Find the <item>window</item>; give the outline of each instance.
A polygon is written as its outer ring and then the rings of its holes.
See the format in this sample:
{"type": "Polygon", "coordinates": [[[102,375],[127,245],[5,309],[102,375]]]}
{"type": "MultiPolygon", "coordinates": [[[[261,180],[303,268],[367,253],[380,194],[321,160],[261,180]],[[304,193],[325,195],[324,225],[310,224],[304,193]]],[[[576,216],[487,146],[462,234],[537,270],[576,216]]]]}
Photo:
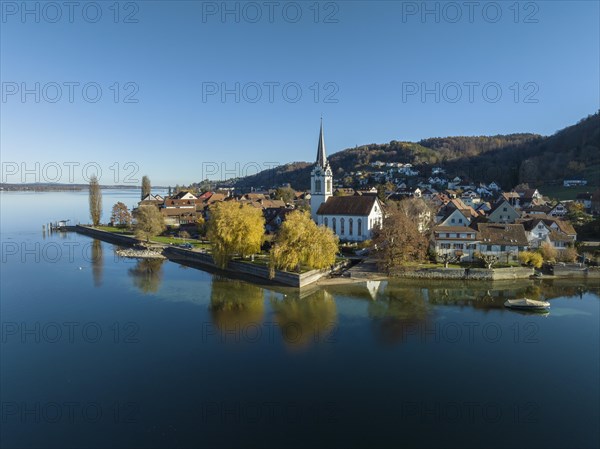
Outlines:
{"type": "Polygon", "coordinates": [[[451,223],[455,223],[455,219],[453,217],[451,220],[451,223]]]}
{"type": "Polygon", "coordinates": [[[463,223],[463,219],[461,219],[463,218],[459,219],[459,223],[463,223]]]}
{"type": "Polygon", "coordinates": [[[467,248],[472,250],[476,249],[476,244],[469,244],[468,243],[467,248]]]}
{"type": "Polygon", "coordinates": [[[326,193],[331,193],[332,189],[331,183],[331,179],[327,179],[326,184],[326,193]]]}
{"type": "Polygon", "coordinates": [[[336,223],[336,218],[332,218],[332,229],[335,235],[336,232],[337,234],[336,223]]]}
{"type": "Polygon", "coordinates": [[[442,243],[441,245],[440,243],[440,248],[443,249],[450,249],[450,244],[448,243],[442,243]]]}
{"type": "Polygon", "coordinates": [[[345,234],[345,220],[346,219],[342,218],[340,220],[340,234],[343,235],[345,234]]]}
{"type": "Polygon", "coordinates": [[[321,180],[317,179],[316,181],[315,179],[315,193],[320,193],[321,191],[321,180]]]}
{"type": "Polygon", "coordinates": [[[353,220],[351,217],[349,220],[349,236],[352,236],[353,234],[353,220]]]}
{"type": "Polygon", "coordinates": [[[486,245],[486,250],[488,251],[492,251],[492,245],[486,245]]]}
{"type": "Polygon", "coordinates": [[[326,216],[324,219],[324,223],[325,227],[328,227],[328,219],[326,216]]]}
{"type": "Polygon", "coordinates": [[[506,251],[506,247],[505,245],[501,245],[500,250],[502,251],[506,251]]]}
{"type": "Polygon", "coordinates": [[[456,243],[455,245],[454,243],[454,249],[463,249],[464,245],[460,243],[456,243]]]}
{"type": "Polygon", "coordinates": [[[506,212],[507,212],[507,207],[503,207],[503,211],[506,212]]]}
{"type": "Polygon", "coordinates": [[[358,219],[357,224],[358,228],[357,230],[358,236],[362,236],[363,234],[362,223],[362,219],[358,219]]]}

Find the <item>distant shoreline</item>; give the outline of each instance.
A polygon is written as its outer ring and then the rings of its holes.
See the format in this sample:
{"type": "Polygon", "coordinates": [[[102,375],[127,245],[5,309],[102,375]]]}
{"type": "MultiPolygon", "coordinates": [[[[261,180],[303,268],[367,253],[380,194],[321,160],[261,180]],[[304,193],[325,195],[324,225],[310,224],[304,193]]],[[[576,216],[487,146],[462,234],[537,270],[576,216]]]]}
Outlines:
{"type": "MultiPolygon", "coordinates": [[[[52,191],[78,191],[87,190],[90,186],[87,184],[49,184],[31,183],[29,184],[0,184],[0,191],[35,191],[39,192],[52,191]]],[[[106,190],[140,190],[141,187],[137,185],[101,185],[100,188],[106,190]]],[[[157,190],[165,190],[169,187],[162,187],[158,186],[153,188],[157,190]]]]}

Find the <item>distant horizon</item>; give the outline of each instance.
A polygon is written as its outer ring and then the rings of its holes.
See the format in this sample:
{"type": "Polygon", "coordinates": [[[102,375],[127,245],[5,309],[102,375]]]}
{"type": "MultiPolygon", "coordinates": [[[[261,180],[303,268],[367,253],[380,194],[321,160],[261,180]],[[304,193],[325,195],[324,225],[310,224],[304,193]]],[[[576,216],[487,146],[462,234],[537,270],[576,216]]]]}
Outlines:
{"type": "MultiPolygon", "coordinates": [[[[535,132],[513,132],[505,134],[481,135],[483,134],[470,134],[439,136],[427,136],[415,141],[391,139],[400,142],[417,143],[423,140],[437,138],[466,137],[484,137],[505,136],[519,134],[530,134],[539,136],[543,138],[549,137],[566,128],[573,126],[589,117],[600,113],[600,109],[595,112],[585,115],[575,122],[567,124],[550,134],[542,134],[535,132]]],[[[46,182],[42,181],[38,182],[26,182],[5,181],[1,179],[0,184],[7,185],[43,185],[66,186],[85,186],[89,183],[83,182],[46,182]]],[[[188,185],[201,182],[207,179],[212,182],[224,182],[234,178],[219,179],[215,178],[206,178],[204,179],[196,179],[188,182],[179,180],[171,183],[164,183],[152,188],[165,189],[179,185],[188,185]]],[[[354,148],[373,144],[378,145],[383,145],[389,142],[371,142],[358,144],[354,146],[345,148],[335,151],[327,151],[327,157],[354,148]]],[[[110,187],[137,188],[141,181],[142,173],[137,173],[140,178],[138,183],[134,184],[117,184],[101,183],[101,187],[110,187]]],[[[274,168],[295,163],[311,163],[315,161],[290,160],[271,167],[274,168]]],[[[327,145],[327,125],[324,120],[325,137],[325,141],[327,145]]],[[[4,159],[2,162],[2,178],[5,177],[4,159]]],[[[27,170],[33,167],[26,166],[27,170]]],[[[255,173],[249,173],[249,177],[255,173]]],[[[316,149],[316,138],[315,140],[315,151],[316,149]]],[[[242,160],[237,162],[241,164],[242,160]]],[[[17,176],[17,173],[11,176],[17,176]]],[[[245,177],[241,175],[239,178],[245,177]]],[[[249,164],[254,163],[250,161],[249,164]]],[[[152,183],[152,177],[150,179],[152,183]]]]}

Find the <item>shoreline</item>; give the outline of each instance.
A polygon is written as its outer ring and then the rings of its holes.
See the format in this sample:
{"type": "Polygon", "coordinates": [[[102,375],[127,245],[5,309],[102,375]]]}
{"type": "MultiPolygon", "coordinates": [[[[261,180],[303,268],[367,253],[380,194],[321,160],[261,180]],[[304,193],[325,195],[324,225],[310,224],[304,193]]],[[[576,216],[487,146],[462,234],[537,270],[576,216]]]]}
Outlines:
{"type": "MultiPolygon", "coordinates": [[[[177,263],[234,278],[246,280],[257,284],[288,287],[304,289],[310,286],[314,287],[358,284],[371,281],[410,280],[440,280],[480,282],[515,280],[533,280],[534,269],[525,267],[499,268],[490,270],[482,268],[421,268],[390,276],[377,270],[375,261],[367,258],[348,269],[349,276],[330,276],[331,272],[345,267],[339,264],[332,270],[314,270],[301,274],[278,271],[273,279],[269,277],[268,268],[243,261],[231,261],[229,268],[221,269],[215,265],[209,254],[154,242],[149,250],[159,252],[166,259],[177,263]]],[[[140,243],[136,238],[82,225],[64,227],[64,231],[71,231],[120,246],[133,247],[140,243]]],[[[562,270],[563,274],[543,275],[540,279],[563,279],[567,278],[584,279],[600,279],[600,270],[588,269],[562,270]]]]}

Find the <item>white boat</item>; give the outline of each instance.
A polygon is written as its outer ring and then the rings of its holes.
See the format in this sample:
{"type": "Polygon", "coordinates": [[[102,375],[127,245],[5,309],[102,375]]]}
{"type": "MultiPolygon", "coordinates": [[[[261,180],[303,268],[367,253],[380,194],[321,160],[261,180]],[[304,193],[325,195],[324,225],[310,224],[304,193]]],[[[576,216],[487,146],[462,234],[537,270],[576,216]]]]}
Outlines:
{"type": "Polygon", "coordinates": [[[522,299],[507,300],[504,304],[504,306],[509,308],[521,310],[544,311],[550,308],[550,303],[546,301],[541,301],[524,298],[522,299]]]}

